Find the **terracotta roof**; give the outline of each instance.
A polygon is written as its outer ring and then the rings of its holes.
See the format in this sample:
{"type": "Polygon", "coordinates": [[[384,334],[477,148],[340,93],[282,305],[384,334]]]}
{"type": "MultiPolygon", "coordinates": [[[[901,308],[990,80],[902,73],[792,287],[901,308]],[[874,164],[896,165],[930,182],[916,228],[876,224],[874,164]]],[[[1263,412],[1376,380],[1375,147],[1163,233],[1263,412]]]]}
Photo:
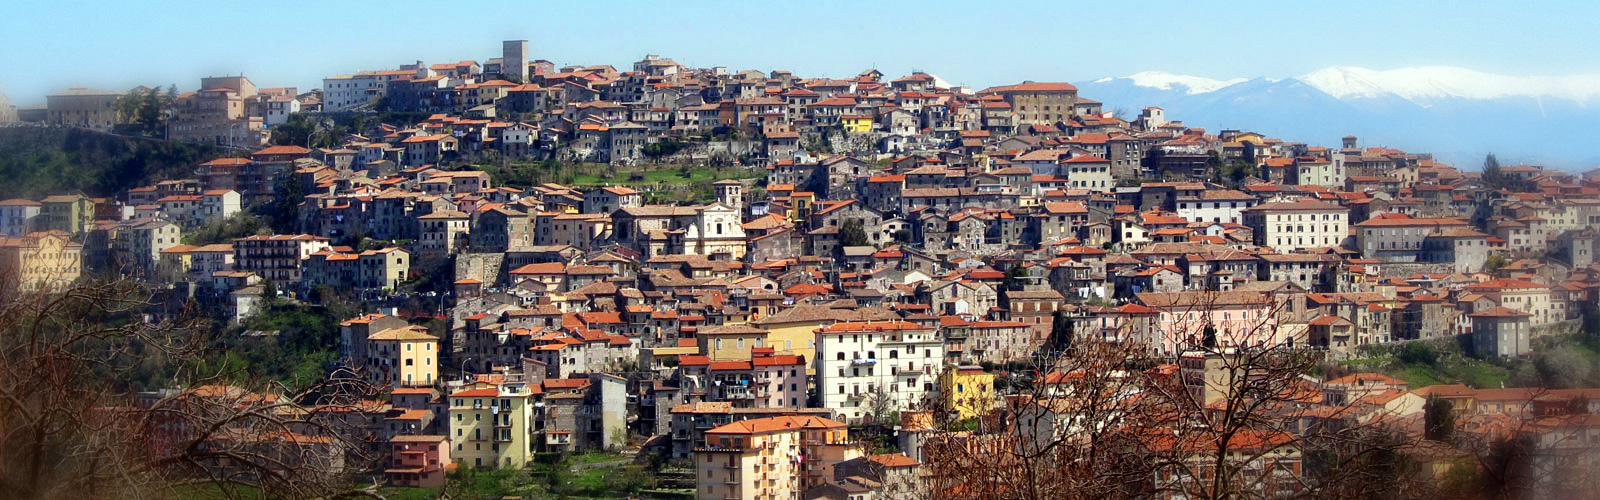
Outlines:
{"type": "Polygon", "coordinates": [[[845,428],[847,424],[829,419],[812,416],[778,416],[740,421],[707,430],[705,434],[764,434],[787,431],[796,431],[808,429],[830,429],[845,428]]]}
{"type": "Polygon", "coordinates": [[[1270,303],[1270,299],[1262,293],[1251,291],[1188,291],[1184,292],[1144,293],[1135,294],[1139,301],[1145,305],[1153,308],[1176,307],[1189,307],[1219,305],[1257,305],[1270,303]]]}
{"type": "Polygon", "coordinates": [[[1528,313],[1505,307],[1496,307],[1467,315],[1470,317],[1525,317],[1532,316],[1528,313]]]}
{"type": "Polygon", "coordinates": [[[874,455],[867,457],[870,461],[875,462],[885,467],[915,467],[920,465],[920,462],[915,459],[902,454],[883,454],[881,455],[874,455]]]}
{"type": "Polygon", "coordinates": [[[1497,291],[1511,289],[1528,289],[1549,288],[1542,284],[1524,280],[1508,279],[1502,278],[1469,285],[1465,289],[1476,291],[1497,291]]]}
{"type": "Polygon", "coordinates": [[[1268,203],[1245,209],[1249,211],[1347,211],[1345,207],[1314,200],[1301,200],[1292,202],[1278,202],[1268,203]]]}

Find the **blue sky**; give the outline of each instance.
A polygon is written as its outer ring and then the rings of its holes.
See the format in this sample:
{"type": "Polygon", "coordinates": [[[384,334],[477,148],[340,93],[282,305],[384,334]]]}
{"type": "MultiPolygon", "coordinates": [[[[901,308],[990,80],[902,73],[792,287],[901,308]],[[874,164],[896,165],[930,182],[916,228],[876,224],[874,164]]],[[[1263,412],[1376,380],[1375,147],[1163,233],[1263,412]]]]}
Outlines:
{"type": "Polygon", "coordinates": [[[781,3],[720,1],[580,2],[376,2],[329,0],[318,2],[164,2],[157,7],[116,1],[51,2],[15,0],[0,8],[0,90],[20,106],[41,103],[44,95],[74,85],[122,90],[144,82],[193,89],[201,76],[244,73],[261,86],[317,87],[322,76],[365,69],[386,69],[419,59],[428,63],[496,57],[503,39],[529,39],[534,57],[556,62],[625,66],[649,52],[693,66],[727,66],[734,69],[788,69],[804,76],[846,76],[874,66],[893,77],[921,69],[956,83],[982,87],[1028,79],[1078,81],[1150,70],[1213,77],[1294,76],[1336,64],[1383,69],[1422,65],[1450,65],[1498,73],[1544,75],[1600,73],[1600,37],[1593,33],[1600,6],[1592,2],[1556,1],[1527,4],[1444,1],[1235,2],[1210,1],[1068,2],[1042,1],[998,2],[864,2],[816,1],[781,3]]]}

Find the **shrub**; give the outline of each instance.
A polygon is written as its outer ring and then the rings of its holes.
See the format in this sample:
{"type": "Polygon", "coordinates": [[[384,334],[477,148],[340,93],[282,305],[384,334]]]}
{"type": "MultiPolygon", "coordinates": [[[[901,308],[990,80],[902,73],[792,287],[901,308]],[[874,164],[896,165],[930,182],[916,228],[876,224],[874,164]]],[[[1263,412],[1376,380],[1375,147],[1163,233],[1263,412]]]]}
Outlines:
{"type": "Polygon", "coordinates": [[[1439,357],[1437,351],[1432,345],[1422,342],[1408,342],[1402,346],[1397,354],[1397,358],[1403,362],[1409,364],[1419,364],[1434,365],[1439,357]]]}

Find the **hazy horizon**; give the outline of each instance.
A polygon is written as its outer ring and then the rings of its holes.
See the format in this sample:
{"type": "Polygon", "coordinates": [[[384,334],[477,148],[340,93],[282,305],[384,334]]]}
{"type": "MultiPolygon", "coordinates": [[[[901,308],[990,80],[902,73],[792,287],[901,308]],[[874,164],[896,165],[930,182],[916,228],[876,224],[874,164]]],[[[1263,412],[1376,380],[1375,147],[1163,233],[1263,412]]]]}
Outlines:
{"type": "Polygon", "coordinates": [[[852,4],[843,2],[767,5],[720,2],[664,5],[616,2],[546,5],[495,2],[482,8],[429,11],[423,16],[386,3],[293,3],[279,8],[285,23],[255,6],[184,2],[162,9],[91,0],[69,18],[56,15],[53,6],[17,5],[0,22],[0,36],[11,49],[0,54],[8,68],[50,68],[44,72],[9,71],[0,75],[0,90],[17,106],[42,105],[45,95],[74,86],[122,90],[146,83],[192,90],[202,76],[245,74],[262,87],[318,88],[325,75],[389,68],[419,60],[431,63],[497,57],[502,39],[529,39],[533,57],[564,64],[609,64],[622,68],[646,54],[657,54],[694,67],[726,66],[731,69],[788,70],[804,76],[848,77],[870,67],[897,76],[920,70],[941,76],[952,84],[979,87],[1029,80],[1083,81],[1153,71],[1218,79],[1297,76],[1335,65],[1383,70],[1421,66],[1450,66],[1503,75],[1567,76],[1600,73],[1600,62],[1586,56],[1600,46],[1579,15],[1550,16],[1551,12],[1600,13],[1600,5],[1567,2],[1514,9],[1495,4],[1346,2],[1336,5],[1263,5],[1249,11],[1169,1],[1122,6],[1024,2],[973,12],[968,3],[942,2],[852,4]],[[595,20],[593,3],[606,3],[617,15],[595,20]],[[1240,25],[1240,17],[1262,21],[1248,30],[1217,29],[1240,25]],[[395,15],[380,22],[349,23],[344,20],[382,17],[388,11],[395,15]],[[1382,22],[1365,18],[1374,6],[1382,6],[1382,22]]]}

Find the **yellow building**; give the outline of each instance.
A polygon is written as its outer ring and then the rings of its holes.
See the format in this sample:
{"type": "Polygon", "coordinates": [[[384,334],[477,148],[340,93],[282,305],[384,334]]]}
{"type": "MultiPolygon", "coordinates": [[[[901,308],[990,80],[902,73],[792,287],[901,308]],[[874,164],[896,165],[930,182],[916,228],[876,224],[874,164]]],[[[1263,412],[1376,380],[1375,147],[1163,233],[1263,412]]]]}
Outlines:
{"type": "Polygon", "coordinates": [[[368,358],[365,369],[369,381],[375,384],[395,387],[432,385],[437,377],[438,338],[428,333],[425,326],[410,325],[403,327],[388,329],[369,335],[367,348],[368,358]]]}
{"type": "Polygon", "coordinates": [[[959,419],[965,419],[981,417],[993,408],[996,398],[993,374],[984,372],[982,368],[973,366],[948,367],[941,374],[938,381],[942,406],[956,413],[959,419]]]}
{"type": "MultiPolygon", "coordinates": [[[[802,305],[780,311],[772,316],[751,320],[749,324],[766,331],[766,343],[775,349],[775,354],[790,354],[803,356],[808,361],[815,359],[816,329],[835,322],[834,316],[812,309],[829,309],[821,306],[802,305]]],[[[814,366],[808,363],[807,368],[808,374],[814,374],[815,370],[814,366]]]]}
{"type": "Polygon", "coordinates": [[[863,455],[860,448],[850,441],[845,423],[814,416],[780,416],[739,421],[705,431],[706,446],[695,450],[697,498],[724,500],[735,499],[762,500],[799,499],[804,491],[832,478],[834,465],[863,455]]]}
{"type": "Polygon", "coordinates": [[[736,360],[751,360],[751,349],[758,347],[768,347],[769,332],[749,325],[720,325],[705,328],[697,332],[695,337],[698,343],[699,353],[707,356],[713,361],[736,360]]]}
{"type": "Polygon", "coordinates": [[[73,241],[67,233],[55,230],[31,233],[21,238],[0,238],[0,282],[4,282],[7,288],[26,292],[59,290],[75,281],[81,273],[83,250],[82,244],[73,241]]]}
{"type": "Polygon", "coordinates": [[[451,452],[451,459],[462,467],[482,467],[521,468],[532,458],[531,428],[534,409],[530,391],[525,386],[509,384],[497,386],[482,384],[478,387],[449,395],[449,436],[454,448],[451,452]]]}
{"type": "Polygon", "coordinates": [[[786,216],[791,220],[801,220],[807,218],[813,210],[813,206],[816,201],[816,197],[815,193],[804,191],[798,191],[790,193],[789,200],[789,210],[786,216]]]}
{"type": "Polygon", "coordinates": [[[874,124],[872,117],[865,115],[842,115],[840,119],[841,124],[847,133],[866,133],[871,131],[874,124]]]}
{"type": "Polygon", "coordinates": [[[684,347],[673,346],[669,347],[640,348],[640,366],[653,371],[670,370],[675,367],[682,356],[699,354],[699,347],[684,347]]]}
{"type": "MultiPolygon", "coordinates": [[[[827,306],[800,304],[779,311],[769,316],[751,319],[749,325],[767,331],[766,345],[775,348],[775,354],[790,354],[804,356],[807,361],[816,360],[816,329],[842,321],[856,321],[887,320],[899,317],[880,309],[877,313],[868,313],[858,310],[832,308],[827,306]]],[[[807,370],[808,374],[815,375],[815,365],[808,364],[807,370]]]]}
{"type": "Polygon", "coordinates": [[[47,197],[41,200],[40,220],[42,229],[62,231],[74,235],[82,233],[93,227],[94,223],[95,208],[93,200],[82,195],[56,195],[47,197]]]}
{"type": "Polygon", "coordinates": [[[167,279],[178,280],[184,279],[193,267],[193,254],[197,247],[186,244],[179,244],[160,250],[160,259],[158,263],[158,275],[167,279]]]}

